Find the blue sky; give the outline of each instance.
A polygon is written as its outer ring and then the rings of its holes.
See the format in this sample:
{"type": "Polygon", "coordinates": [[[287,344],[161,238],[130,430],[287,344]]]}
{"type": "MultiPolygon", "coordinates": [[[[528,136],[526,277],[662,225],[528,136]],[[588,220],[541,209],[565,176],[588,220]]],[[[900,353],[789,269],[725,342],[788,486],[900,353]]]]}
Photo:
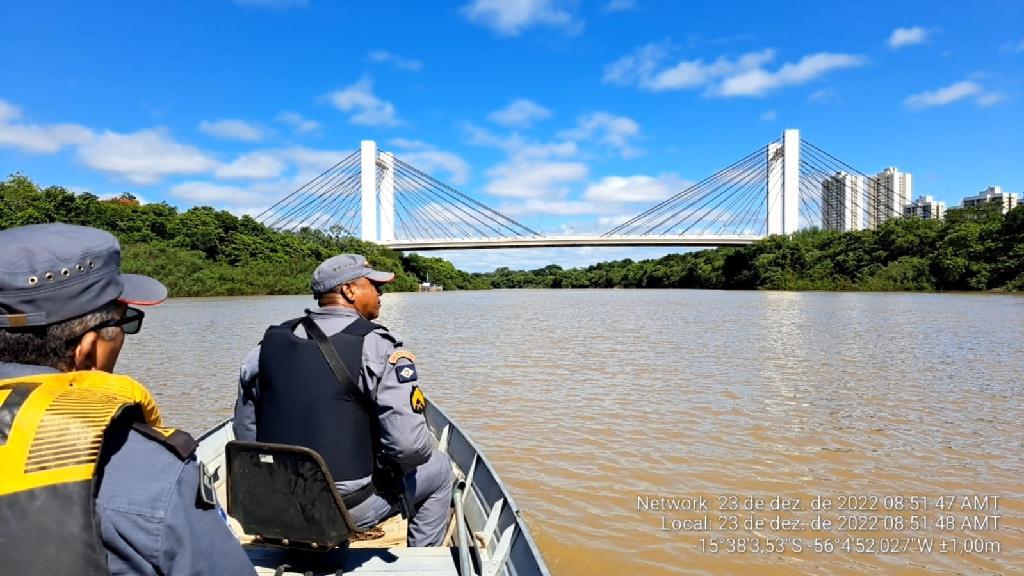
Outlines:
{"type": "MultiPolygon", "coordinates": [[[[466,2],[345,3],[322,0],[210,0],[189,2],[8,2],[0,6],[0,170],[24,173],[43,185],[57,184],[103,196],[128,191],[150,202],[166,201],[182,208],[204,204],[255,214],[371,139],[410,163],[543,233],[600,232],[743,157],[794,127],[803,137],[868,174],[891,165],[914,174],[914,195],[931,194],[951,206],[992,184],[1020,193],[1024,185],[1024,4],[1018,2],[773,2],[713,3],[644,1],[475,0],[466,2]]],[[[579,265],[608,259],[659,255],[661,251],[604,248],[436,253],[471,271],[499,266],[579,265]]]]}

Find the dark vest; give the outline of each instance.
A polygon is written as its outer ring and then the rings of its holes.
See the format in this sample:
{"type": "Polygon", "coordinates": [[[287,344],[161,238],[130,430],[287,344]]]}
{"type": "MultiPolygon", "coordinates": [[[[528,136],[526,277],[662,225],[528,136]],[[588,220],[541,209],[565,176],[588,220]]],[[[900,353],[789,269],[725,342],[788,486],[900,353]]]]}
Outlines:
{"type": "Polygon", "coordinates": [[[196,443],[187,434],[172,429],[156,428],[146,423],[160,424],[160,419],[151,396],[141,385],[129,378],[97,371],[27,376],[0,381],[0,563],[5,574],[54,574],[105,575],[109,573],[94,501],[111,448],[121,446],[132,428],[169,447],[183,460],[194,451],[196,443]]]}
{"type": "MultiPolygon", "coordinates": [[[[318,452],[328,467],[335,482],[370,477],[374,467],[373,423],[376,417],[375,410],[361,392],[355,397],[338,381],[314,340],[295,336],[294,329],[303,319],[299,318],[268,328],[263,337],[259,361],[259,398],[256,404],[257,441],[305,446],[318,452]]],[[[379,326],[360,317],[343,330],[328,337],[354,381],[355,388],[361,391],[359,381],[362,365],[362,351],[364,336],[379,326]]]]}

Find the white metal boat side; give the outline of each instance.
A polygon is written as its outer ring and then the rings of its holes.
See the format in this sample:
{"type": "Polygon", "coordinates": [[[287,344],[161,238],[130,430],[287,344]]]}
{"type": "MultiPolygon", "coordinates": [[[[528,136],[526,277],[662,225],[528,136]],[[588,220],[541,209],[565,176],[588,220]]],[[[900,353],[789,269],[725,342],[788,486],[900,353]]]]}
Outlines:
{"type": "MultiPolygon", "coordinates": [[[[429,403],[425,413],[428,427],[436,440],[439,448],[451,457],[457,477],[464,482],[462,508],[471,542],[470,551],[475,576],[549,576],[548,570],[529,532],[519,509],[489,462],[475,444],[434,403],[429,403]]],[[[458,575],[458,548],[363,548],[346,550],[339,566],[345,573],[366,574],[401,574],[458,575]]],[[[219,493],[223,494],[226,477],[225,445],[235,438],[230,418],[199,437],[197,457],[204,463],[219,493]]],[[[260,574],[274,574],[276,568],[283,563],[284,553],[279,549],[247,545],[247,552],[260,574]]],[[[281,574],[293,574],[284,570],[281,574]]]]}

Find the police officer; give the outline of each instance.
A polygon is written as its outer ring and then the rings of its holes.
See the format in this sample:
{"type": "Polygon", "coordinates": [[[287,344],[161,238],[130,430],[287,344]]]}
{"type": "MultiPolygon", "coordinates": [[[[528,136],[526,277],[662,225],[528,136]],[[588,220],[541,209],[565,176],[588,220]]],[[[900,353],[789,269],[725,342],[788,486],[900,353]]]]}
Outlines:
{"type": "Polygon", "coordinates": [[[120,249],[116,238],[98,229],[62,224],[40,224],[0,231],[0,561],[6,574],[254,574],[253,567],[221,516],[208,483],[205,487],[194,455],[195,441],[184,432],[162,427],[156,404],[144,386],[127,377],[111,374],[127,334],[138,333],[145,314],[133,306],[157,305],[166,297],[166,287],[150,277],[120,273],[120,249]]]}
{"type": "Polygon", "coordinates": [[[379,468],[397,470],[398,491],[404,491],[409,514],[408,546],[441,546],[448,523],[453,477],[449,456],[435,449],[423,415],[427,402],[419,388],[414,354],[400,349],[402,342],[384,327],[370,322],[379,316],[381,287],[395,278],[393,273],[374,271],[361,255],[343,254],[328,259],[314,270],[311,287],[320,307],[307,311],[305,316],[268,329],[261,343],[242,361],[234,424],[237,439],[304,445],[315,450],[324,458],[358,529],[367,530],[400,510],[401,501],[379,468]]]}

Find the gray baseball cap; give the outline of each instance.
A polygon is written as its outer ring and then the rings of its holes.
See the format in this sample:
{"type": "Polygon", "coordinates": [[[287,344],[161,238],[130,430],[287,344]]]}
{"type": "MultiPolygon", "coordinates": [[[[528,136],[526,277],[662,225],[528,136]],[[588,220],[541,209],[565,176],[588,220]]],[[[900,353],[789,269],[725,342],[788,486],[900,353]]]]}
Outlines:
{"type": "Polygon", "coordinates": [[[354,254],[341,254],[328,259],[319,265],[315,270],[312,277],[311,288],[315,296],[319,296],[342,284],[353,281],[361,277],[365,277],[376,284],[384,284],[392,282],[396,276],[392,273],[374,270],[362,255],[354,254]]]}
{"type": "Polygon", "coordinates": [[[160,304],[167,296],[166,286],[147,276],[120,273],[120,246],[116,238],[107,232],[93,228],[59,223],[31,225],[0,230],[0,328],[49,325],[89,313],[114,300],[132,305],[145,306],[160,304]]]}

